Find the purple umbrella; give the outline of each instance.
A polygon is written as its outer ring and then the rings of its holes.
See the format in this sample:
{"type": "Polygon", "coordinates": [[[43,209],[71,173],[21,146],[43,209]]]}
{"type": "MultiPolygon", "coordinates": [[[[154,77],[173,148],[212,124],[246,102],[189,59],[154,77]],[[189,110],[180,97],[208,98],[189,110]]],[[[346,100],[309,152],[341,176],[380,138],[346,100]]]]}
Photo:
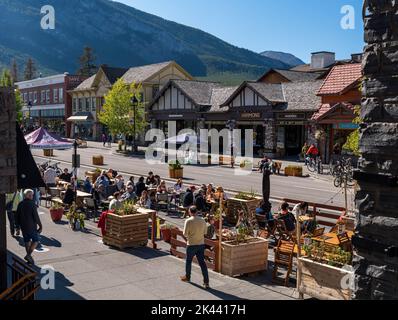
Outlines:
{"type": "Polygon", "coordinates": [[[73,143],[71,143],[67,140],[56,136],[56,135],[49,132],[43,128],[40,128],[35,131],[25,136],[25,139],[28,145],[33,149],[68,149],[73,148],[73,143]]]}

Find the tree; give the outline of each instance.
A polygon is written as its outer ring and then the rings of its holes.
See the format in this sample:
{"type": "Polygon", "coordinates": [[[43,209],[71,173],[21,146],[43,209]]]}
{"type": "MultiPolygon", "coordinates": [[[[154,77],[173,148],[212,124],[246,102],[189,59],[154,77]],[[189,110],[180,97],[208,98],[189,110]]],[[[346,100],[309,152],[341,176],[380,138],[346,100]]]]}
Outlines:
{"type": "Polygon", "coordinates": [[[11,75],[13,82],[14,83],[18,82],[18,67],[15,59],[13,59],[11,66],[11,75]]]}
{"type": "Polygon", "coordinates": [[[145,120],[145,110],[144,105],[141,101],[141,95],[142,85],[136,86],[134,83],[130,85],[126,84],[121,78],[112,87],[112,88],[105,97],[105,103],[102,110],[99,115],[99,119],[101,123],[107,126],[113,136],[120,134],[125,136],[133,134],[134,130],[134,122],[135,124],[136,134],[141,133],[145,128],[147,124],[145,120]],[[138,102],[139,101],[135,108],[135,113],[132,103],[134,96],[138,102]]]}
{"type": "MultiPolygon", "coordinates": [[[[351,152],[356,156],[360,156],[359,145],[360,133],[360,129],[358,128],[349,135],[346,142],[343,147],[344,150],[347,150],[351,152]]],[[[354,110],[354,113],[356,116],[353,121],[353,123],[359,125],[363,122],[360,116],[360,106],[356,106],[354,110]]]]}
{"type": "MultiPolygon", "coordinates": [[[[17,120],[19,123],[22,122],[23,118],[22,110],[23,106],[23,100],[21,94],[19,90],[15,90],[15,100],[17,115],[17,120]]],[[[5,69],[2,73],[0,79],[0,87],[12,87],[13,85],[13,80],[11,76],[11,74],[9,70],[5,69]]]]}
{"type": "Polygon", "coordinates": [[[79,59],[79,63],[80,67],[77,72],[78,75],[82,76],[89,77],[95,74],[97,69],[97,67],[95,64],[96,57],[95,56],[92,48],[87,46],[85,47],[84,47],[82,56],[79,59]]]}
{"type": "Polygon", "coordinates": [[[24,80],[31,80],[35,78],[36,76],[36,69],[34,61],[33,62],[32,58],[29,58],[26,63],[26,64],[24,72],[24,80]]]}

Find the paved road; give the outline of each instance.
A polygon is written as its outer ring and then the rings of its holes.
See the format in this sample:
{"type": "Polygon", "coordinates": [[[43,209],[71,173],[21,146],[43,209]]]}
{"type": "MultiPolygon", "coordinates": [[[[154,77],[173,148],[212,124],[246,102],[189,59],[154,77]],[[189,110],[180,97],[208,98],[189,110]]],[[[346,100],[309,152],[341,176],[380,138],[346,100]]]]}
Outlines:
{"type": "MultiPolygon", "coordinates": [[[[329,204],[339,206],[344,206],[344,198],[342,193],[332,185],[330,181],[317,179],[312,177],[306,178],[277,176],[273,175],[271,178],[271,197],[276,198],[288,198],[324,204],[329,204]]],[[[256,171],[247,176],[238,176],[234,174],[234,170],[228,167],[212,166],[185,166],[184,170],[185,184],[206,184],[210,183],[223,186],[226,190],[237,191],[248,191],[252,190],[261,194],[261,183],[262,175],[256,171]]],[[[143,175],[145,177],[150,169],[163,178],[168,176],[168,167],[166,164],[158,165],[152,165],[148,163],[142,158],[134,158],[112,153],[111,149],[97,148],[90,147],[85,149],[79,149],[82,167],[80,174],[85,170],[93,168],[92,163],[92,156],[100,154],[104,155],[105,165],[103,168],[112,168],[124,174],[131,174],[137,176],[143,175]]],[[[54,161],[60,161],[62,166],[70,167],[72,150],[60,151],[55,150],[54,153],[54,161]]],[[[47,158],[43,157],[42,151],[34,150],[32,152],[39,164],[47,158]]]]}

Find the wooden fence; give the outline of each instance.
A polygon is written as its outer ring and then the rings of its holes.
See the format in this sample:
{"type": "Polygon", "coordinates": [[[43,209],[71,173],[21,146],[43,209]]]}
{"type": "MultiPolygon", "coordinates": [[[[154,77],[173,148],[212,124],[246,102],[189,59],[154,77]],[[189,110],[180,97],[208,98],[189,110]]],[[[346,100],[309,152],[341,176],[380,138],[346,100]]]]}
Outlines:
{"type": "MultiPolygon", "coordinates": [[[[183,237],[183,232],[176,228],[171,230],[171,247],[170,252],[172,255],[182,259],[186,259],[186,250],[180,252],[180,248],[186,249],[187,245],[186,241],[183,237]]],[[[218,258],[217,260],[219,250],[218,241],[208,240],[210,239],[205,239],[206,250],[205,251],[205,260],[208,267],[209,268],[219,273],[220,269],[218,263],[218,258]]],[[[193,261],[197,263],[196,256],[193,261]]]]}

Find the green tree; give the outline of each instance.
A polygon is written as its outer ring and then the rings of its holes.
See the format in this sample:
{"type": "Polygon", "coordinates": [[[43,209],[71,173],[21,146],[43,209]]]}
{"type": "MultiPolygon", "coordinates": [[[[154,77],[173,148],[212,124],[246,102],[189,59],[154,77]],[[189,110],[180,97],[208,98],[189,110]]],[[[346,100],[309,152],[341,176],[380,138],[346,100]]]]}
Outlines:
{"type": "Polygon", "coordinates": [[[13,59],[11,66],[11,75],[13,82],[14,83],[18,82],[18,68],[17,63],[15,59],[13,59]]]}
{"type": "Polygon", "coordinates": [[[134,83],[130,85],[126,84],[121,78],[112,86],[112,88],[105,97],[105,103],[102,110],[99,115],[99,119],[101,123],[107,126],[113,136],[120,134],[126,136],[134,133],[134,122],[135,124],[135,130],[136,134],[142,133],[147,124],[145,120],[145,109],[144,105],[141,101],[141,95],[142,85],[136,86],[134,83]],[[139,103],[135,106],[135,113],[132,103],[134,96],[139,103]]]}
{"type": "Polygon", "coordinates": [[[34,61],[33,62],[32,58],[29,58],[26,63],[25,69],[24,72],[24,80],[31,80],[35,78],[36,76],[36,67],[34,61]]]}
{"type": "MultiPolygon", "coordinates": [[[[355,130],[348,136],[348,137],[346,142],[343,147],[343,149],[352,152],[355,156],[360,156],[359,145],[360,130],[359,128],[355,130]]],[[[354,110],[354,113],[356,116],[353,121],[354,124],[360,125],[363,121],[360,116],[360,106],[356,106],[354,110]]]]}
{"type": "Polygon", "coordinates": [[[77,72],[78,75],[82,76],[89,77],[95,74],[97,69],[97,67],[95,64],[96,58],[94,54],[93,50],[91,47],[85,46],[87,47],[84,47],[82,56],[79,59],[79,66],[80,66],[77,72]]]}
{"type": "MultiPolygon", "coordinates": [[[[17,115],[17,120],[19,123],[23,121],[23,116],[22,112],[23,104],[23,100],[19,90],[15,90],[15,100],[17,115]]],[[[2,73],[0,79],[0,87],[13,87],[13,80],[11,74],[9,70],[5,69],[2,73]]]]}

